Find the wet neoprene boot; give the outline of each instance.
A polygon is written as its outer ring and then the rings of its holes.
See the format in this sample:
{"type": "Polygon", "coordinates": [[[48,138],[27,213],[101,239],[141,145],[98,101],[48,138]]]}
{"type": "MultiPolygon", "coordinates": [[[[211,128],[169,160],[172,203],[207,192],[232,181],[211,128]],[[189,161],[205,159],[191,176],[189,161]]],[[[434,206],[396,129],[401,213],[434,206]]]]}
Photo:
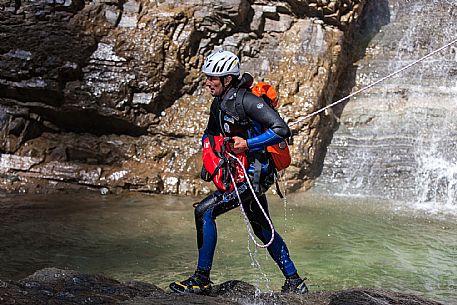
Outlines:
{"type": "Polygon", "coordinates": [[[306,282],[297,275],[299,274],[296,274],[286,279],[283,286],[281,292],[285,293],[308,294],[309,292],[308,288],[305,283],[306,282]]]}
{"type": "Polygon", "coordinates": [[[202,275],[197,272],[189,278],[183,281],[177,281],[170,284],[169,287],[171,290],[177,293],[181,293],[185,294],[189,293],[200,294],[209,294],[211,291],[211,285],[212,283],[207,276],[202,275]]]}

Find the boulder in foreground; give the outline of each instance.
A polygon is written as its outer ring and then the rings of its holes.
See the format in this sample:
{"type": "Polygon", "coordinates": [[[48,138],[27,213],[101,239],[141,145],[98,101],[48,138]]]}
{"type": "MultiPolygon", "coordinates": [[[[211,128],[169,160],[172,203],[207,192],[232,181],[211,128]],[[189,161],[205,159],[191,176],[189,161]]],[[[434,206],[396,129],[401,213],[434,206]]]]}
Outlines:
{"type": "Polygon", "coordinates": [[[180,305],[189,304],[232,305],[253,303],[258,304],[292,304],[327,305],[441,305],[443,304],[412,295],[376,289],[353,289],[335,292],[318,292],[307,295],[301,295],[274,293],[256,293],[255,286],[239,281],[230,281],[214,286],[210,296],[190,295],[179,295],[165,291],[155,285],[142,282],[132,281],[122,283],[104,276],[87,274],[76,271],[53,268],[48,268],[37,271],[32,275],[20,281],[0,281],[0,304],[30,305],[65,305],[88,304],[155,305],[170,304],[180,305]]]}

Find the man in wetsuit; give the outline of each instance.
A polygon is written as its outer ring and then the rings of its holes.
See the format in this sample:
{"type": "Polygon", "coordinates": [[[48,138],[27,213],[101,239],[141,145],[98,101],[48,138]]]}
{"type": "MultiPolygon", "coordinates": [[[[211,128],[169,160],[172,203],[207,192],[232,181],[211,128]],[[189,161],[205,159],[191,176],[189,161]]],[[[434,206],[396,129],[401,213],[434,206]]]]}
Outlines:
{"type": "MultiPolygon", "coordinates": [[[[238,57],[231,52],[221,50],[213,53],[206,58],[202,70],[206,77],[206,86],[214,98],[211,106],[208,124],[203,136],[203,140],[209,135],[229,137],[233,139],[232,149],[235,153],[246,152],[249,163],[248,173],[250,178],[256,185],[256,196],[269,217],[267,201],[265,193],[274,181],[274,166],[265,153],[266,146],[278,143],[290,136],[290,130],[279,114],[262,99],[245,90],[241,104],[236,102],[239,85],[240,67],[238,57]]],[[[195,209],[195,219],[197,231],[197,240],[199,254],[197,268],[194,274],[188,279],[170,284],[170,289],[179,293],[208,293],[211,289],[210,273],[217,240],[216,217],[240,205],[236,192],[225,193],[218,190],[200,202],[195,209]]],[[[279,267],[286,278],[281,291],[285,292],[307,293],[308,289],[305,283],[300,277],[291,259],[286,244],[276,231],[273,241],[268,248],[269,253],[279,267]]],[[[264,244],[271,240],[272,234],[268,221],[262,212],[246,182],[237,185],[243,206],[255,234],[264,244]]]]}

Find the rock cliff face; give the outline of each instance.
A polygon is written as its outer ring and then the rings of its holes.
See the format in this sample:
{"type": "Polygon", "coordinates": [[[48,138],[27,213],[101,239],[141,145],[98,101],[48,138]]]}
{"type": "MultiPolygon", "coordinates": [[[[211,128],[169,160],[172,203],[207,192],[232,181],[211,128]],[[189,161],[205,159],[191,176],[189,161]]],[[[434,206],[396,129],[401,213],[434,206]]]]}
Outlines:
{"type": "MultiPolygon", "coordinates": [[[[440,52],[400,74],[367,91],[348,102],[341,116],[340,125],[329,147],[322,176],[316,182],[318,188],[334,193],[374,196],[441,205],[455,205],[457,201],[456,132],[457,120],[454,114],[457,109],[457,42],[440,52]]],[[[389,6],[381,7],[378,22],[383,25],[370,42],[364,56],[354,63],[357,74],[355,88],[359,89],[405,66],[456,39],[457,23],[457,1],[404,1],[390,0],[389,6]]]]}
{"type": "MultiPolygon", "coordinates": [[[[99,188],[182,194],[208,193],[212,186],[199,180],[200,162],[200,138],[207,121],[210,96],[204,89],[200,69],[205,55],[218,48],[226,48],[240,55],[243,71],[250,71],[255,77],[272,83],[281,95],[279,112],[290,123],[330,103],[354,77],[343,73],[354,57],[348,55],[353,49],[351,44],[359,38],[354,34],[373,4],[360,0],[307,0],[264,1],[260,0],[179,1],[173,0],[151,1],[132,0],[122,1],[41,0],[0,0],[0,188],[8,191],[43,192],[53,189],[99,188]]],[[[293,165],[287,172],[290,190],[309,186],[307,181],[319,175],[323,156],[334,126],[334,114],[330,111],[294,125],[293,165]]]]}

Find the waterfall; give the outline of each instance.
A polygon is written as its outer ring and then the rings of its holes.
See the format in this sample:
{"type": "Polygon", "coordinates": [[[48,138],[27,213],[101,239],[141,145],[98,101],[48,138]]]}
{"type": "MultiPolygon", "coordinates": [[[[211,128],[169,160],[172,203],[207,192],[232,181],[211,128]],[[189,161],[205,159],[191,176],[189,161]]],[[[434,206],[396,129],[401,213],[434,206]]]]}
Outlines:
{"type": "MultiPolygon", "coordinates": [[[[344,106],[339,121],[339,128],[334,134],[326,155],[321,176],[316,181],[315,190],[332,194],[370,196],[411,202],[422,207],[444,207],[457,208],[457,102],[457,44],[454,45],[404,72],[353,98],[344,106]]],[[[419,0],[415,1],[389,0],[383,1],[388,11],[388,20],[373,36],[360,59],[353,64],[356,71],[353,92],[399,69],[457,38],[457,0],[419,0]]]]}
{"type": "MultiPolygon", "coordinates": [[[[418,168],[415,177],[415,193],[417,201],[420,205],[429,204],[434,206],[442,204],[449,207],[453,206],[457,206],[457,149],[455,141],[457,127],[453,117],[454,111],[445,114],[441,119],[441,126],[431,130],[432,132],[428,134],[424,134],[422,139],[419,140],[416,146],[415,158],[418,164],[418,168]]],[[[457,105],[457,92],[455,92],[455,102],[457,105]]]]}

